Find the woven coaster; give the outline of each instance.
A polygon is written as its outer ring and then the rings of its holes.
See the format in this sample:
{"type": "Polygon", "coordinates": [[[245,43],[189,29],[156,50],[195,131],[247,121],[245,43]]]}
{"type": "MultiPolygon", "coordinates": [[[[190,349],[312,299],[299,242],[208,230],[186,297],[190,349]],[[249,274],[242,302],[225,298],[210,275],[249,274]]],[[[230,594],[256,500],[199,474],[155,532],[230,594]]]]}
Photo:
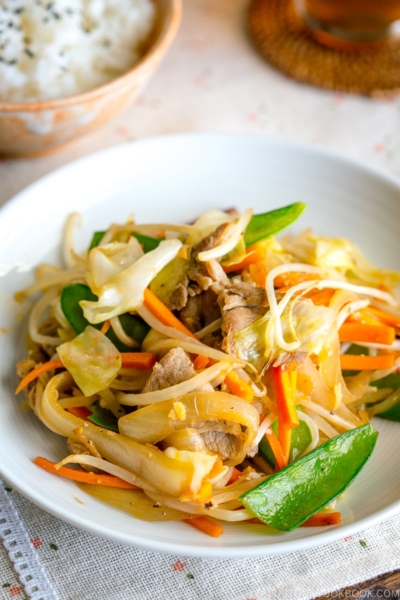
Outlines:
{"type": "Polygon", "coordinates": [[[382,44],[374,48],[360,51],[349,51],[332,48],[318,43],[313,37],[293,7],[293,0],[251,0],[248,15],[248,27],[250,35],[258,51],[274,66],[293,79],[325,89],[379,97],[388,97],[400,92],[400,49],[399,45],[382,44]]]}

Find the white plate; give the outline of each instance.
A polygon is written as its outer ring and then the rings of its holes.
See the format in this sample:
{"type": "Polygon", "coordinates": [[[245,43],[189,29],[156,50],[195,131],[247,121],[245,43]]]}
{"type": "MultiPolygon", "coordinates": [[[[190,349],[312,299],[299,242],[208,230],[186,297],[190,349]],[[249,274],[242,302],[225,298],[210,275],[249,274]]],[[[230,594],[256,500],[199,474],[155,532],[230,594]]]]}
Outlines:
{"type": "Polygon", "coordinates": [[[329,528],[301,528],[293,532],[268,536],[263,533],[263,526],[239,524],[226,526],[223,536],[215,540],[182,523],[148,523],[137,520],[84,494],[73,483],[46,473],[32,463],[36,454],[57,460],[65,456],[65,441],[49,431],[30,413],[23,412],[13,394],[17,381],[14,365],[24,354],[24,307],[15,303],[12,295],[32,280],[32,269],[41,262],[59,261],[61,235],[66,216],[72,211],[81,211],[84,221],[77,243],[81,249],[86,247],[93,231],[133,214],[139,222],[164,220],[185,222],[212,208],[253,207],[257,213],[297,201],[306,202],[309,207],[296,229],[310,227],[322,234],[349,237],[359,244],[373,262],[381,266],[400,268],[398,225],[400,221],[400,185],[398,179],[351,160],[311,147],[253,137],[202,135],[186,135],[148,140],[114,148],[78,161],[51,174],[22,192],[0,211],[0,328],[0,354],[1,358],[0,407],[0,473],[12,486],[43,509],[76,526],[111,540],[157,551],[204,557],[241,557],[283,553],[307,548],[349,535],[393,514],[400,509],[400,423],[378,420],[374,423],[381,433],[373,457],[340,502],[343,525],[329,528]]]}

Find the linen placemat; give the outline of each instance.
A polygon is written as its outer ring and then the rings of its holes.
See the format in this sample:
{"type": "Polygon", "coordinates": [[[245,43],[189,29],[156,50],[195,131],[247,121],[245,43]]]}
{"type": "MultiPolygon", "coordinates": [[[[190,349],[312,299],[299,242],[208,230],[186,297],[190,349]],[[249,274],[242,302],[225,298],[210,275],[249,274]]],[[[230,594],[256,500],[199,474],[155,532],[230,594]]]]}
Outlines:
{"type": "Polygon", "coordinates": [[[360,533],[320,547],[278,556],[243,559],[200,559],[149,552],[103,540],[63,522],[45,512],[3,483],[0,487],[0,536],[3,540],[3,557],[0,553],[0,598],[22,600],[26,598],[36,600],[307,600],[400,567],[400,514],[360,533]]]}

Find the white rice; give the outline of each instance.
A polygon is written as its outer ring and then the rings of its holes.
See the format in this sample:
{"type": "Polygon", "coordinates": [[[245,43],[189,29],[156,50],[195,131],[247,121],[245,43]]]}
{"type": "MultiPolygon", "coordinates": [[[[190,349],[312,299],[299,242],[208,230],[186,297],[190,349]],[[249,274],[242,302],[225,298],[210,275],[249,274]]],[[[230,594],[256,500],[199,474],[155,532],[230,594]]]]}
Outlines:
{"type": "Polygon", "coordinates": [[[0,0],[0,102],[19,102],[63,98],[90,90],[109,81],[125,72],[139,60],[141,46],[150,33],[154,23],[155,11],[153,3],[149,0],[0,0]]]}

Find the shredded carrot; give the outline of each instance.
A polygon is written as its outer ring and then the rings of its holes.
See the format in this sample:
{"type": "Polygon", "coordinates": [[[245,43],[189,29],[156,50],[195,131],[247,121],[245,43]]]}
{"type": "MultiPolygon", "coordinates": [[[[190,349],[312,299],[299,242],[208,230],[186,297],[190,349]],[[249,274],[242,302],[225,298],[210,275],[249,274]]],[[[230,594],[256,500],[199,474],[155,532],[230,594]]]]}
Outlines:
{"type": "Polygon", "coordinates": [[[68,412],[82,419],[83,420],[88,420],[88,418],[92,413],[88,408],[81,406],[83,407],[71,407],[66,409],[68,412]]]}
{"type": "Polygon", "coordinates": [[[392,354],[374,356],[360,355],[352,355],[344,354],[340,356],[340,364],[342,370],[353,370],[357,371],[366,370],[383,370],[390,369],[393,365],[395,356],[392,354]]]}
{"type": "Polygon", "coordinates": [[[323,513],[322,512],[314,515],[304,522],[301,526],[304,527],[313,527],[333,525],[340,524],[341,522],[341,513],[337,512],[323,513]]]}
{"type": "Polygon", "coordinates": [[[209,358],[203,355],[198,355],[195,359],[193,363],[195,370],[201,370],[205,368],[209,363],[209,358]]]}
{"type": "Polygon", "coordinates": [[[263,262],[257,263],[249,265],[249,270],[251,277],[258,287],[265,288],[267,273],[267,271],[264,263],[263,262]]]}
{"type": "Polygon", "coordinates": [[[295,272],[287,272],[277,276],[274,280],[274,287],[279,288],[290,288],[299,283],[300,283],[316,279],[316,275],[307,273],[295,272]]]}
{"type": "Polygon", "coordinates": [[[64,366],[60,359],[53,359],[43,364],[38,366],[28,373],[21,381],[16,389],[15,394],[17,394],[21,391],[30,383],[40,376],[42,374],[60,368],[64,368],[64,366]]]}
{"type": "Polygon", "coordinates": [[[101,332],[104,336],[105,335],[111,326],[111,323],[109,319],[107,319],[103,324],[100,330],[100,334],[101,332]]]}
{"type": "Polygon", "coordinates": [[[242,473],[238,469],[234,468],[233,470],[230,478],[227,485],[231,485],[231,484],[236,482],[241,475],[242,473]]]}
{"type": "Polygon", "coordinates": [[[289,372],[284,370],[280,367],[273,367],[272,371],[276,402],[277,406],[279,421],[281,425],[290,429],[294,428],[299,424],[299,420],[295,404],[295,384],[293,387],[292,382],[295,383],[295,379],[291,379],[289,372]]]}
{"type": "Polygon", "coordinates": [[[204,516],[200,516],[192,519],[184,519],[184,522],[192,526],[206,534],[213,537],[219,537],[223,532],[223,527],[219,524],[204,516]]]}
{"type": "Polygon", "coordinates": [[[149,288],[146,288],[144,294],[144,304],[149,311],[165,325],[176,329],[197,340],[197,338],[168,308],[149,288]]]}
{"type": "Polygon", "coordinates": [[[222,471],[223,467],[224,467],[223,462],[220,458],[219,460],[218,460],[214,463],[213,467],[207,476],[208,479],[211,479],[216,476],[222,471]]]}
{"type": "Polygon", "coordinates": [[[225,266],[222,264],[225,273],[237,272],[242,270],[246,267],[260,262],[265,261],[266,255],[266,250],[264,245],[259,244],[255,244],[247,248],[246,252],[246,256],[240,261],[236,263],[229,265],[225,266]]]}
{"type": "Polygon", "coordinates": [[[322,290],[312,290],[308,293],[304,295],[311,300],[315,306],[328,306],[332,298],[336,291],[330,288],[326,288],[322,290]]]}
{"type": "Polygon", "coordinates": [[[364,308],[362,312],[367,314],[370,313],[379,319],[386,324],[396,328],[396,329],[400,329],[400,318],[394,315],[385,312],[374,307],[369,306],[365,310],[364,308]]]}
{"type": "Polygon", "coordinates": [[[241,379],[237,373],[233,371],[229,372],[224,381],[228,387],[231,393],[249,402],[253,402],[254,398],[254,392],[250,385],[246,383],[243,379],[241,379]]]}
{"type": "Polygon", "coordinates": [[[156,362],[156,357],[154,354],[147,352],[126,352],[121,354],[121,363],[122,367],[142,369],[149,369],[153,367],[156,362]]]}
{"type": "MultiPolygon", "coordinates": [[[[305,527],[326,526],[338,524],[341,522],[341,512],[336,512],[324,513],[320,512],[322,513],[317,513],[304,522],[300,527],[305,527]]],[[[245,522],[248,523],[266,525],[268,524],[255,517],[250,519],[245,522]]]]}
{"type": "Polygon", "coordinates": [[[341,342],[366,342],[390,345],[394,342],[395,336],[395,329],[384,325],[371,325],[353,322],[355,323],[344,323],[339,331],[339,338],[341,342]]]}
{"type": "Polygon", "coordinates": [[[290,451],[292,435],[292,429],[288,427],[284,426],[283,427],[279,421],[278,426],[278,438],[285,460],[286,464],[288,464],[289,460],[290,451]]]}
{"type": "Polygon", "coordinates": [[[280,470],[287,466],[287,462],[281,446],[279,441],[272,429],[270,429],[265,435],[270,445],[272,451],[274,455],[276,463],[276,467],[280,470]]]}
{"type": "Polygon", "coordinates": [[[50,473],[76,481],[90,484],[129,489],[142,489],[115,476],[107,474],[97,474],[90,472],[82,471],[65,467],[62,467],[58,469],[55,468],[56,463],[53,462],[45,458],[39,456],[34,459],[35,464],[50,473]]]}

